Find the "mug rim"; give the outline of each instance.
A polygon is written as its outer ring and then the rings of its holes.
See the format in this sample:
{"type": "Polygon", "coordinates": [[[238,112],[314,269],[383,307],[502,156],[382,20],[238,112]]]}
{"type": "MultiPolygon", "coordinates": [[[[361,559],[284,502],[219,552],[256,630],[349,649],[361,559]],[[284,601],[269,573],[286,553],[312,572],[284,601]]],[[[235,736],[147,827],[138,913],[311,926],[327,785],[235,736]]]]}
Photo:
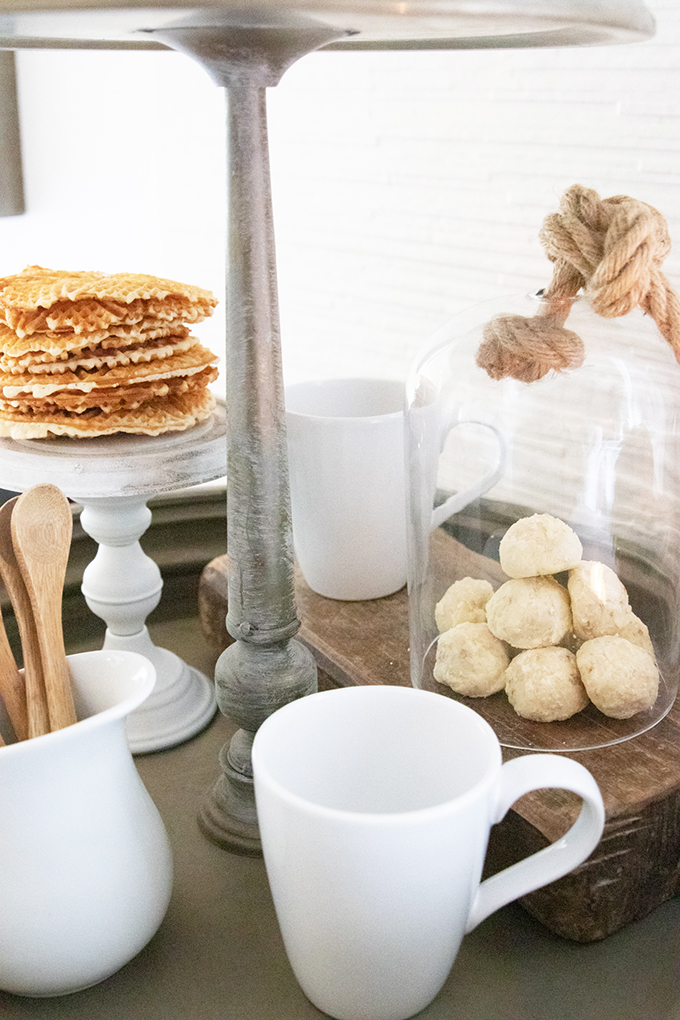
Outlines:
{"type": "Polygon", "coordinates": [[[156,681],[156,673],[152,663],[145,656],[133,651],[113,649],[94,649],[65,656],[69,664],[92,659],[101,661],[106,658],[127,660],[131,666],[134,660],[138,660],[137,667],[145,669],[146,673],[140,686],[123,700],[108,708],[79,720],[72,724],[42,735],[19,741],[0,747],[0,757],[28,753],[32,753],[31,748],[46,747],[46,741],[52,742],[72,739],[74,733],[82,734],[120,718],[124,718],[150,695],[156,681]]]}
{"type": "Polygon", "coordinates": [[[357,686],[316,692],[291,701],[274,712],[261,725],[255,735],[251,755],[257,796],[257,782],[267,784],[280,798],[292,806],[320,817],[370,826],[394,825],[396,821],[405,824],[418,824],[448,814],[453,809],[461,809],[478,797],[483,790],[494,781],[502,766],[502,754],[500,744],[491,726],[473,709],[443,695],[413,687],[381,685],[357,686]],[[404,697],[436,698],[449,708],[442,709],[465,717],[479,729],[488,743],[489,751],[488,762],[481,777],[471,787],[460,794],[426,807],[393,812],[372,812],[335,808],[323,805],[291,791],[273,776],[262,760],[259,747],[269,730],[281,725],[282,715],[297,711],[299,705],[314,699],[330,697],[404,697]],[[264,737],[260,736],[264,729],[264,737]]]}
{"type": "Polygon", "coordinates": [[[342,376],[319,379],[302,380],[285,386],[284,392],[286,416],[302,419],[313,420],[321,426],[325,423],[352,422],[368,423],[389,421],[398,417],[404,417],[406,387],[405,382],[398,379],[383,377],[342,376]],[[342,415],[322,414],[317,412],[293,410],[288,407],[288,395],[294,391],[306,388],[319,390],[324,387],[358,384],[381,384],[393,387],[398,387],[402,396],[402,409],[382,413],[350,415],[342,415]]]}

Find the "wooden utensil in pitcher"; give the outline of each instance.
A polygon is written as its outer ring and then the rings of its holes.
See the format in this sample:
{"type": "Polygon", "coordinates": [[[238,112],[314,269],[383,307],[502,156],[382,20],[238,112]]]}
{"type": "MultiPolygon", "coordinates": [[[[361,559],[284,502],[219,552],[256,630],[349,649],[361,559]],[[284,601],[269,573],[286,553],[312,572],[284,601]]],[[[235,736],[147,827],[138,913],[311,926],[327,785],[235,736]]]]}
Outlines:
{"type": "Polygon", "coordinates": [[[50,732],[50,724],[42,672],[42,665],[36,628],[30,600],[13,547],[11,529],[11,520],[18,497],[14,497],[0,507],[0,573],[12,603],[19,630],[23,653],[27,722],[27,736],[31,738],[50,732]]]}
{"type": "Polygon", "coordinates": [[[0,613],[0,692],[17,740],[25,740],[28,736],[28,725],[25,683],[18,670],[7,636],[3,620],[0,613]]]}
{"type": "Polygon", "coordinates": [[[72,516],[68,501],[59,488],[50,484],[41,484],[33,487],[19,496],[11,514],[11,530],[13,547],[27,590],[35,622],[51,731],[76,723],[70,677],[65,653],[62,624],[62,604],[63,588],[72,532],[72,516]]]}

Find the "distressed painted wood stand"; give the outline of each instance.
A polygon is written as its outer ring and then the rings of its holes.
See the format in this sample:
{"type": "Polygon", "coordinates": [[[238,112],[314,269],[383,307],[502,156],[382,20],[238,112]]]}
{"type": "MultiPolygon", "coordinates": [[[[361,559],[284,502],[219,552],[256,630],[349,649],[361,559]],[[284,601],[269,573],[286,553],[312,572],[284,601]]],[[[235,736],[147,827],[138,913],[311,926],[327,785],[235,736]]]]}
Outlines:
{"type": "Polygon", "coordinates": [[[97,555],[84,572],[82,591],[90,609],[107,623],[104,648],[137,651],[151,660],[157,671],[156,687],[146,702],[127,717],[128,740],[134,754],[158,750],[184,742],[205,727],[215,713],[216,705],[212,681],[171,652],[153,645],[144,620],[160,601],[162,582],[159,566],[143,551],[138,540],[151,524],[152,514],[146,504],[152,496],[223,477],[226,470],[225,445],[226,418],[223,405],[218,407],[210,420],[182,433],[170,433],[159,438],[118,435],[74,442],[66,438],[17,441],[0,438],[0,475],[6,488],[22,491],[39,482],[51,482],[84,508],[80,518],[83,529],[99,544],[97,555]]]}
{"type": "Polygon", "coordinates": [[[241,727],[220,755],[221,773],[209,793],[200,817],[204,830],[219,844],[251,854],[259,850],[250,750],[257,726],[277,707],[316,688],[316,666],[305,646],[294,638],[299,626],[295,600],[274,242],[266,120],[266,92],[295,60],[318,48],[477,48],[598,44],[647,38],[654,30],[653,20],[640,0],[620,0],[615,6],[596,0],[552,0],[549,8],[529,0],[467,0],[412,0],[408,5],[392,0],[290,0],[124,0],[91,0],[79,7],[70,0],[5,0],[0,15],[0,46],[11,49],[41,46],[84,48],[176,49],[196,59],[228,96],[229,249],[227,283],[227,402],[229,418],[227,520],[231,570],[228,629],[235,641],[216,665],[218,706],[241,727]]]}
{"type": "MultiPolygon", "coordinates": [[[[644,915],[680,891],[680,704],[676,702],[669,715],[651,730],[631,740],[594,750],[569,753],[592,772],[603,794],[606,811],[605,835],[589,860],[565,878],[527,896],[522,904],[551,930],[567,938],[585,943],[600,939],[644,915]]],[[[406,589],[386,598],[362,602],[342,602],[323,598],[310,590],[301,575],[296,573],[296,594],[303,623],[298,636],[313,653],[325,685],[382,684],[410,685],[408,610],[406,589]]],[[[495,872],[558,839],[576,819],[581,800],[565,791],[543,790],[523,796],[493,830],[486,867],[495,872]]],[[[226,557],[219,557],[204,569],[199,590],[200,617],[206,638],[218,649],[229,640],[223,622],[227,598],[226,557]]],[[[491,576],[500,569],[496,563],[471,552],[442,531],[436,533],[437,553],[453,576],[482,576],[483,559],[491,576]]],[[[525,752],[504,748],[504,760],[525,752]]]]}

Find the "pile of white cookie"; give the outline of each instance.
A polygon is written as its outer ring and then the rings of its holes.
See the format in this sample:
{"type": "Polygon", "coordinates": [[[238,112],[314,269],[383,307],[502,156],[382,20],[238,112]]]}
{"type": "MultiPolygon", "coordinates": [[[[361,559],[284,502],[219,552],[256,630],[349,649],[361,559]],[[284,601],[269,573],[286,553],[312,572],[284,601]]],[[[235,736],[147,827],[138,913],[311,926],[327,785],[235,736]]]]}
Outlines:
{"type": "Polygon", "coordinates": [[[632,612],[625,587],[612,569],[600,562],[582,560],[581,540],[566,523],[548,514],[536,514],[513,523],[500,543],[500,565],[510,579],[494,592],[489,581],[467,577],[452,584],[436,607],[435,618],[440,632],[433,677],[464,697],[485,697],[504,690],[515,712],[525,719],[546,722],[568,719],[591,702],[606,716],[623,720],[652,707],[658,695],[659,674],[647,626],[632,612]],[[551,576],[568,571],[567,588],[551,576]]]}

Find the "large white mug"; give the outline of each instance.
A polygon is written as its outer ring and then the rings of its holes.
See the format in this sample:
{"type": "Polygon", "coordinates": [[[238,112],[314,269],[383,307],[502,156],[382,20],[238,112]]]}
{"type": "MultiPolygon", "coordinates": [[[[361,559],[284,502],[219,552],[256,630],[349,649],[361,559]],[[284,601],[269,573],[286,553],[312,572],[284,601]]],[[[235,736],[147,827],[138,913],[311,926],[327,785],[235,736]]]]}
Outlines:
{"type": "Polygon", "coordinates": [[[438,994],[450,971],[463,935],[499,907],[566,874],[584,860],[599,842],[605,820],[602,799],[591,773],[575,761],[555,755],[531,754],[502,765],[499,744],[490,726],[473,710],[431,692],[399,687],[353,687],[318,693],[288,704],[269,717],[258,730],[252,752],[258,817],[268,877],[289,961],[302,990],[318,1008],[338,1020],[404,1020],[424,1008],[438,994]],[[547,787],[565,788],[583,797],[582,813],[560,841],[480,883],[490,826],[501,820],[513,802],[530,790],[547,787]]]}
{"type": "Polygon", "coordinates": [[[330,598],[345,600],[373,599],[396,592],[406,583],[407,567],[404,444],[404,384],[393,380],[358,378],[303,382],[286,388],[286,413],[294,548],[298,563],[308,585],[317,593],[330,598]]]}
{"type": "Polygon", "coordinates": [[[21,995],[44,997],[69,993],[97,983],[117,971],[143,948],[159,927],[170,900],[173,867],[169,842],[161,818],[136,770],[127,743],[124,718],[151,694],[156,674],[150,661],[135,652],[102,650],[69,655],[78,722],[52,733],[0,747],[0,989],[21,995]]]}

